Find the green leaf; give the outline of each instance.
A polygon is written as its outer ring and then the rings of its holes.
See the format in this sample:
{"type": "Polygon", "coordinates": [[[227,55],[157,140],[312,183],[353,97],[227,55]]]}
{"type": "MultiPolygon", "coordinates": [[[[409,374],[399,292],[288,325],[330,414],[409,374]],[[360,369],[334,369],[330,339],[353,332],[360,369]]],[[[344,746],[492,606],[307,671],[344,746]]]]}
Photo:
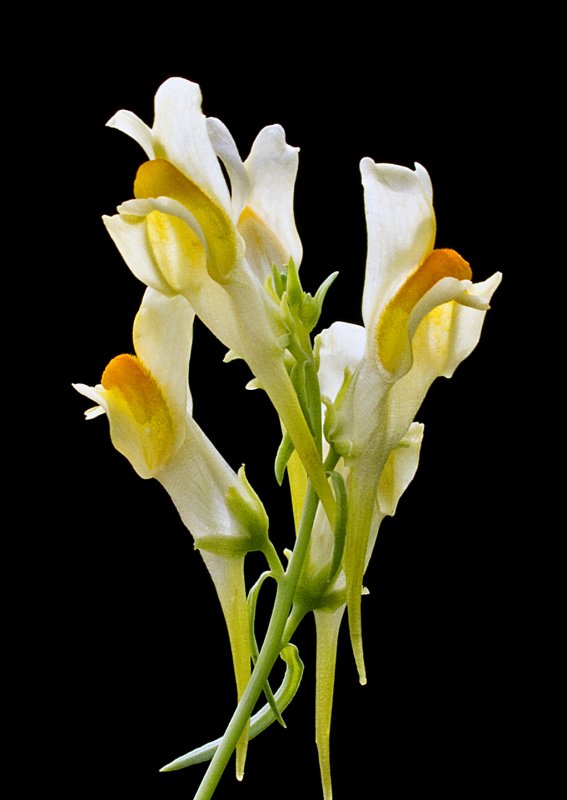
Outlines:
{"type": "Polygon", "coordinates": [[[279,485],[282,485],[283,480],[288,461],[295,449],[291,439],[286,431],[283,437],[277,453],[274,466],[276,479],[279,485]]]}
{"type": "MultiPolygon", "coordinates": [[[[293,699],[299,687],[303,674],[304,666],[296,646],[289,643],[281,652],[280,656],[286,664],[286,672],[281,685],[275,694],[275,701],[280,712],[284,711],[293,699]]],[[[183,755],[162,767],[159,772],[176,771],[212,759],[223,738],[220,737],[183,755]]],[[[266,704],[251,718],[249,734],[250,738],[255,738],[274,722],[276,718],[270,706],[266,704]]]]}
{"type": "MultiPolygon", "coordinates": [[[[258,596],[265,580],[274,575],[268,571],[261,574],[259,578],[248,594],[248,611],[249,621],[250,649],[253,662],[255,664],[259,655],[259,650],[255,634],[255,619],[258,596]]],[[[286,725],[276,703],[272,690],[267,680],[264,686],[264,693],[277,721],[285,728],[286,725]]]]}

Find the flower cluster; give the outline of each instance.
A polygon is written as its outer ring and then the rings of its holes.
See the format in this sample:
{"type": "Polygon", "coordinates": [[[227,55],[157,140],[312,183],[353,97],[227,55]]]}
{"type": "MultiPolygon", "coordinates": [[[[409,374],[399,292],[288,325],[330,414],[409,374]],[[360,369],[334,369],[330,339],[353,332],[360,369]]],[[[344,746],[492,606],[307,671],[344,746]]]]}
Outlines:
{"type": "Polygon", "coordinates": [[[345,611],[361,683],[366,681],[362,641],[361,606],[363,579],[383,517],[394,515],[397,503],[416,472],[424,427],[414,419],[433,380],[450,376],[477,344],[488,305],[501,274],[474,284],[470,265],[456,251],[434,248],[436,229],[430,178],[422,165],[412,168],[361,161],[368,235],[368,252],[362,303],[363,326],[338,321],[312,339],[333,274],[313,296],[303,290],[299,272],[303,252],[292,212],[299,151],[288,145],[280,125],[263,128],[244,162],[228,129],[219,120],[203,116],[199,86],[177,77],[164,82],[155,96],[155,121],[151,128],[129,111],[120,111],[107,123],[137,140],[147,156],[135,176],[133,197],[119,206],[116,215],[103,218],[106,228],[131,271],[147,288],[133,326],[134,355],[120,354],[109,363],[98,386],[74,385],[97,405],[86,416],[107,415],[112,442],[142,478],[155,478],[165,487],[192,536],[214,582],[228,625],[239,705],[223,737],[167,764],[165,771],[211,760],[195,799],[210,798],[234,750],[238,778],[243,776],[248,740],[279,719],[297,691],[303,668],[292,638],[302,619],[313,611],[317,630],[316,733],[324,797],[332,797],[329,749],[330,724],[338,633],[345,611]],[[279,416],[284,437],[274,460],[278,482],[288,476],[296,526],[294,546],[282,560],[270,538],[268,514],[242,469],[235,473],[194,419],[188,377],[195,315],[228,349],[227,359],[242,358],[253,373],[252,387],[263,389],[279,416]],[[265,579],[274,579],[278,587],[268,630],[261,644],[256,641],[253,618],[265,579]],[[252,587],[245,586],[244,561],[250,551],[263,552],[267,567],[252,587]],[[279,656],[287,666],[282,685],[273,693],[268,679],[279,656]],[[262,692],[267,703],[253,713],[262,692]]]}

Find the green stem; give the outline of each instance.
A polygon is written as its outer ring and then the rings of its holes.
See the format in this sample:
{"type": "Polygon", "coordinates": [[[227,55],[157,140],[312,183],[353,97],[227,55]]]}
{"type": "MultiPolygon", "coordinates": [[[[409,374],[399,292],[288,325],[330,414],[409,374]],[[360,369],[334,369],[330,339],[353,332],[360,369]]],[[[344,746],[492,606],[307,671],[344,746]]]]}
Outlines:
{"type": "Polygon", "coordinates": [[[272,576],[276,581],[280,581],[284,576],[284,569],[275,547],[269,538],[263,547],[263,553],[269,565],[272,576]]]}
{"type": "Polygon", "coordinates": [[[292,607],[299,579],[308,550],[312,528],[319,500],[310,482],[307,489],[301,523],[296,542],[285,576],[279,582],[271,620],[254,671],[218,748],[197,791],[194,800],[210,800],[216,788],[240,737],[251,716],[258,699],[277,659],[282,647],[282,639],[290,611],[292,607]]]}
{"type": "MultiPolygon", "coordinates": [[[[263,573],[256,582],[248,594],[249,625],[250,633],[250,645],[253,664],[255,664],[259,655],[259,649],[256,638],[255,631],[255,621],[257,602],[259,594],[265,580],[269,577],[273,577],[272,572],[268,571],[263,573]]],[[[279,710],[269,683],[267,680],[264,689],[264,693],[275,718],[285,728],[286,726],[279,710]]],[[[283,577],[283,568],[281,572],[283,577]]]]}
{"type": "Polygon", "coordinates": [[[300,607],[295,603],[288,618],[282,637],[282,646],[290,643],[291,638],[308,612],[309,609],[302,606],[300,607]]]}
{"type": "MultiPolygon", "coordinates": [[[[286,662],[286,671],[284,679],[275,696],[278,713],[283,712],[293,699],[299,687],[303,672],[303,665],[296,647],[290,644],[282,649],[281,658],[286,662]]],[[[211,759],[222,741],[222,737],[195,749],[160,768],[160,772],[167,772],[179,770],[211,759]]],[[[255,738],[277,719],[269,705],[265,705],[250,719],[250,739],[255,738]]]]}

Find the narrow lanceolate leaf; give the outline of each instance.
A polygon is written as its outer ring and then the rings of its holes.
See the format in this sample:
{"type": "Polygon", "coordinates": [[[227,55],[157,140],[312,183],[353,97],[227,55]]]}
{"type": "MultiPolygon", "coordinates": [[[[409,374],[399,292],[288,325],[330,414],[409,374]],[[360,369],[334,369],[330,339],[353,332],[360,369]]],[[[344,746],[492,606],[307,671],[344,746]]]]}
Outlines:
{"type": "MultiPolygon", "coordinates": [[[[299,656],[299,651],[295,645],[289,644],[279,654],[286,664],[286,672],[281,685],[275,694],[275,700],[280,714],[285,710],[294,697],[299,687],[303,673],[304,666],[299,656]]],[[[223,738],[220,737],[183,755],[161,768],[160,772],[176,771],[202,762],[209,761],[214,755],[223,738]]],[[[269,727],[276,719],[272,708],[266,703],[251,719],[250,723],[249,738],[253,739],[269,727]]]]}
{"type": "MultiPolygon", "coordinates": [[[[249,618],[250,644],[252,659],[255,665],[259,655],[259,649],[255,632],[255,620],[257,603],[260,592],[265,580],[274,576],[268,571],[261,574],[259,578],[251,589],[248,594],[248,608],[249,618]]],[[[270,684],[267,680],[264,689],[264,693],[276,720],[277,720],[284,729],[286,725],[280,712],[273,694],[270,684]]]]}

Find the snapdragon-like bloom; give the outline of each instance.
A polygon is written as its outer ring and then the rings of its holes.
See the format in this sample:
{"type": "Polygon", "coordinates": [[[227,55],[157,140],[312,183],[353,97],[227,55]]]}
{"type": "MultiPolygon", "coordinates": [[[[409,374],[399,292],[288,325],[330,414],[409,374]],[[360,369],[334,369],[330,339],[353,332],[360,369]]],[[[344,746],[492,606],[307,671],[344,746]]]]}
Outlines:
{"type": "Polygon", "coordinates": [[[326,432],[330,442],[343,455],[349,470],[347,486],[349,510],[344,559],[351,638],[361,681],[365,682],[360,609],[363,576],[374,525],[373,492],[389,458],[407,432],[432,382],[439,376],[450,377],[458,365],[476,347],[491,296],[501,280],[500,272],[480,283],[473,283],[471,267],[455,250],[434,250],[436,227],[430,179],[425,169],[417,164],[415,170],[363,159],[361,165],[368,233],[368,251],[362,307],[364,326],[337,322],[319,336],[321,390],[327,402],[326,432]]]}
{"type": "Polygon", "coordinates": [[[138,474],[144,478],[156,477],[177,453],[187,437],[187,415],[192,405],[187,378],[192,339],[194,313],[189,304],[182,298],[170,300],[148,289],[135,321],[133,335],[136,355],[123,354],[113,358],[104,371],[100,384],[94,387],[75,383],[75,388],[98,405],[86,412],[87,419],[106,413],[109,421],[111,438],[116,449],[127,457],[138,474]]]}
{"type": "Polygon", "coordinates": [[[333,498],[320,463],[317,447],[306,423],[283,360],[287,330],[278,305],[264,285],[274,266],[282,272],[291,260],[298,266],[303,255],[293,216],[293,193],[298,161],[298,150],[286,144],[283,129],[276,124],[263,129],[255,140],[249,157],[243,162],[228,131],[219,120],[206,118],[201,111],[201,94],[198,85],[175,77],[162,84],[155,97],[155,120],[151,129],[130,111],[119,111],[108,124],[129,134],[143,147],[149,160],[140,166],[134,185],[135,198],[119,206],[117,215],[104,218],[106,227],[130,269],[142,282],[167,296],[185,296],[207,327],[237,356],[247,361],[259,385],[266,391],[276,409],[329,515],[333,516],[333,498]],[[222,161],[230,178],[230,192],[220,166],[222,161]]]}
{"type": "MultiPolygon", "coordinates": [[[[106,412],[113,446],[127,457],[138,474],[144,478],[156,478],[170,495],[184,523],[192,534],[215,584],[228,628],[239,697],[244,690],[250,675],[249,627],[244,576],[244,556],[251,550],[263,549],[267,541],[268,520],[261,502],[247,481],[243,469],[236,475],[192,417],[192,401],[188,383],[188,372],[194,312],[184,297],[168,297],[148,288],[134,323],[133,337],[136,355],[124,354],[112,359],[103,374],[101,384],[93,387],[75,383],[78,391],[97,403],[96,407],[86,412],[89,419],[106,412]]],[[[242,773],[246,746],[244,739],[239,750],[238,769],[242,773]]]]}

